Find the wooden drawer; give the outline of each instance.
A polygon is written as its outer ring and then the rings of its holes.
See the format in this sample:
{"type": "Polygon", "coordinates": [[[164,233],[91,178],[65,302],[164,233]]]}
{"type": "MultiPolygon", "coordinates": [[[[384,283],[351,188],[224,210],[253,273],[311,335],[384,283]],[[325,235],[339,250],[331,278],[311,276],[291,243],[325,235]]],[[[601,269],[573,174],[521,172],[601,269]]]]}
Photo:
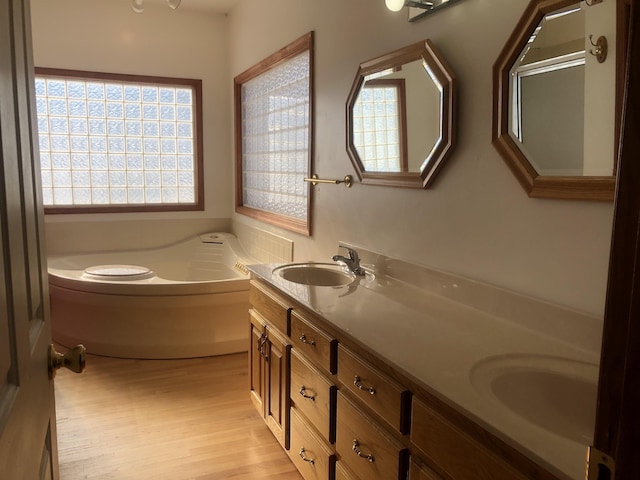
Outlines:
{"type": "Polygon", "coordinates": [[[339,461],[337,463],[336,461],[335,472],[336,470],[335,480],[358,480],[354,475],[350,473],[346,467],[345,467],[343,462],[339,461]]]}
{"type": "Polygon", "coordinates": [[[337,340],[333,338],[318,328],[309,320],[305,318],[298,312],[293,310],[291,314],[291,338],[293,346],[303,353],[315,363],[325,369],[332,374],[336,374],[337,354],[337,340]]]}
{"type": "Polygon", "coordinates": [[[338,376],[339,381],[360,400],[387,421],[391,427],[403,434],[408,433],[409,427],[411,394],[408,389],[399,384],[384,374],[342,345],[338,346],[338,361],[339,365],[338,376]]]}
{"type": "Polygon", "coordinates": [[[409,480],[442,480],[442,477],[441,477],[428,467],[422,464],[422,462],[418,461],[412,457],[410,463],[410,467],[409,480]]]}
{"type": "Polygon", "coordinates": [[[385,432],[383,428],[376,424],[341,392],[337,394],[337,423],[336,450],[339,458],[359,479],[374,480],[402,480],[406,479],[408,452],[404,446],[385,432]]]}
{"type": "Polygon", "coordinates": [[[291,398],[297,407],[324,437],[328,443],[335,443],[336,386],[302,357],[297,351],[297,347],[292,349],[291,362],[291,398]]]}
{"type": "Polygon", "coordinates": [[[284,334],[289,335],[289,324],[290,308],[284,298],[259,282],[252,280],[250,283],[250,304],[256,310],[274,326],[284,334]]]}
{"type": "MultiPolygon", "coordinates": [[[[414,397],[410,439],[411,444],[421,452],[431,462],[453,479],[460,480],[471,478],[478,480],[523,480],[527,477],[517,472],[495,454],[491,452],[491,437],[485,436],[486,445],[481,444],[466,434],[429,407],[426,403],[414,397]]],[[[494,451],[500,451],[501,447],[495,446],[494,451]]]]}
{"type": "Polygon", "coordinates": [[[297,412],[295,408],[291,408],[290,441],[290,447],[288,454],[294,464],[305,480],[327,480],[333,478],[335,463],[335,456],[332,450],[311,430],[305,425],[303,419],[297,412]]]}

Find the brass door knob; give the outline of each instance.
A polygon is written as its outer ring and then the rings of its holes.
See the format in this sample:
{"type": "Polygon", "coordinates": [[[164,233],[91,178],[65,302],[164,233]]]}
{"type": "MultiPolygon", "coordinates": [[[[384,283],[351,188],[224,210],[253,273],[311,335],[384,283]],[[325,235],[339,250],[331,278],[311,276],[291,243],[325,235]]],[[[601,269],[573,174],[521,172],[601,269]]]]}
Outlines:
{"type": "Polygon", "coordinates": [[[76,373],[81,373],[84,371],[86,363],[86,348],[80,344],[69,350],[63,354],[57,352],[53,344],[49,345],[49,353],[48,357],[49,365],[49,378],[54,379],[56,372],[59,368],[64,367],[76,373]]]}

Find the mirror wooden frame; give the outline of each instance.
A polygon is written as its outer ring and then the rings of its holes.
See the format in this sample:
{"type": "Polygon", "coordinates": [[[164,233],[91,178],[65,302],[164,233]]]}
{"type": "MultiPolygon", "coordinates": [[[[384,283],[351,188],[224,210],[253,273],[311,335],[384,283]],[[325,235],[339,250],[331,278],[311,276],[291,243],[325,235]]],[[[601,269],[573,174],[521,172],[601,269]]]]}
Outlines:
{"type": "Polygon", "coordinates": [[[431,185],[455,146],[457,133],[456,128],[457,80],[455,75],[439,53],[435,49],[431,40],[425,40],[373,59],[360,64],[352,87],[347,100],[347,151],[359,179],[364,184],[393,186],[409,188],[427,188],[431,185]],[[435,77],[442,87],[441,100],[441,134],[430,155],[424,162],[424,168],[419,172],[371,172],[366,170],[353,141],[353,108],[367,76],[388,69],[400,66],[421,59],[428,65],[435,77]]]}
{"type": "MultiPolygon", "coordinates": [[[[493,69],[493,145],[505,161],[530,197],[558,199],[613,201],[616,181],[614,160],[617,156],[618,145],[614,146],[611,160],[612,176],[540,176],[509,134],[509,87],[511,67],[520,55],[544,15],[576,3],[578,0],[531,0],[495,63],[493,69]]],[[[616,47],[615,138],[619,137],[624,74],[626,61],[625,47],[628,28],[629,10],[629,0],[615,0],[617,4],[616,25],[616,47]]]]}

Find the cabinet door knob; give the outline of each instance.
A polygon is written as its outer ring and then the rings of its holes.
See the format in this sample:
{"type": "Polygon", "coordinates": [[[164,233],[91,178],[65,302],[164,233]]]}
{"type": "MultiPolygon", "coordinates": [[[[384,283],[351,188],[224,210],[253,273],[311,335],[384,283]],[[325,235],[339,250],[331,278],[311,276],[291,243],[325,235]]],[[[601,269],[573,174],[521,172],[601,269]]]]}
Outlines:
{"type": "Polygon", "coordinates": [[[359,443],[357,439],[354,439],[353,442],[352,450],[359,456],[357,457],[363,458],[367,460],[371,463],[375,462],[374,461],[374,456],[371,454],[364,454],[359,448],[359,443]]]}
{"type": "Polygon", "coordinates": [[[312,465],[316,464],[315,463],[314,459],[312,459],[306,458],[305,454],[305,450],[303,446],[300,450],[299,454],[303,461],[308,462],[312,465]]]}
{"type": "Polygon", "coordinates": [[[302,343],[307,344],[311,346],[315,346],[316,344],[317,343],[313,340],[307,340],[305,333],[302,333],[300,337],[299,338],[302,343]]]}
{"type": "Polygon", "coordinates": [[[302,397],[315,401],[315,396],[313,395],[307,395],[306,393],[306,389],[304,385],[302,385],[299,392],[302,397]]]}
{"type": "Polygon", "coordinates": [[[359,376],[355,374],[353,385],[354,383],[354,386],[363,391],[367,391],[368,392],[372,395],[373,395],[377,392],[373,386],[367,387],[366,387],[361,384],[361,380],[359,376]]]}

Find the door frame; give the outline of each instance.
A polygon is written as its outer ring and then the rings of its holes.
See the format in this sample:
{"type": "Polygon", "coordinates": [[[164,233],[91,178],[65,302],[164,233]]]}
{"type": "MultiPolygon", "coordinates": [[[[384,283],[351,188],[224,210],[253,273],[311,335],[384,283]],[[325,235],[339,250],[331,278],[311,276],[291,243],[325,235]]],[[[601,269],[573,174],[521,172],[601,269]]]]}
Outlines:
{"type": "Polygon", "coordinates": [[[637,460],[640,456],[640,373],[640,33],[640,0],[632,0],[629,27],[625,102],[622,120],[613,228],[605,309],[598,392],[598,402],[594,443],[594,447],[614,459],[616,477],[623,480],[638,478],[638,465],[637,460]]]}

